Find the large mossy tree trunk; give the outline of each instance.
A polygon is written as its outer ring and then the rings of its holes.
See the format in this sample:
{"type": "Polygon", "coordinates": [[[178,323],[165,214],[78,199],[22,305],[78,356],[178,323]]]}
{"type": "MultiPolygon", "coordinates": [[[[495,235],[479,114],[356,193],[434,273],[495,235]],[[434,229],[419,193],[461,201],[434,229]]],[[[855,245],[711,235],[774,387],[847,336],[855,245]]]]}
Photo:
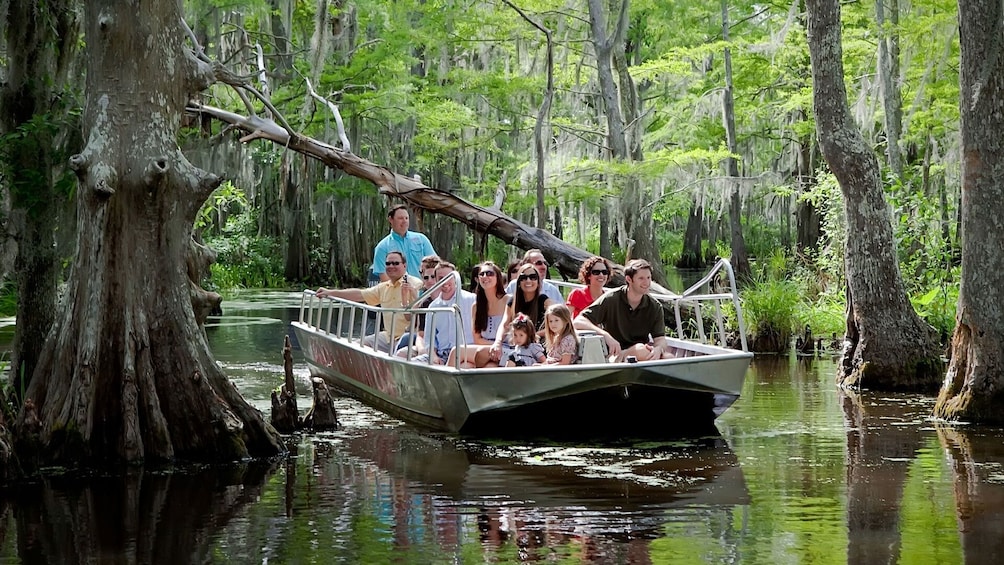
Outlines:
{"type": "Polygon", "coordinates": [[[850,115],[844,81],[838,0],[808,0],[808,41],[812,66],[816,127],[822,153],[841,186],[848,233],[845,256],[848,308],[846,342],[837,377],[839,385],[874,389],[932,391],[940,384],[943,367],[935,330],[917,316],[907,297],[896,257],[889,210],[883,196],[877,158],[865,142],[850,115]]]}
{"type": "Polygon", "coordinates": [[[180,2],[131,2],[124,0],[88,1],[85,13],[87,100],[83,115],[86,148],[70,160],[78,178],[78,248],[66,294],[28,389],[17,432],[19,456],[40,464],[76,465],[89,462],[188,459],[208,461],[273,455],[283,451],[276,433],[244,399],[214,361],[192,305],[210,294],[190,286],[187,265],[195,213],[221,179],[191,165],[178,148],[177,135],[183,110],[191,94],[205,88],[213,79],[210,67],[196,60],[185,46],[180,2]]]}
{"type": "Polygon", "coordinates": [[[934,411],[936,416],[953,420],[968,420],[999,423],[1004,422],[1004,253],[1004,231],[1001,227],[1001,203],[1004,197],[1004,61],[1000,56],[1000,29],[1004,22],[1004,9],[999,1],[981,0],[959,0],[961,62],[960,81],[962,148],[962,263],[956,327],[951,346],[951,361],[934,411]]]}

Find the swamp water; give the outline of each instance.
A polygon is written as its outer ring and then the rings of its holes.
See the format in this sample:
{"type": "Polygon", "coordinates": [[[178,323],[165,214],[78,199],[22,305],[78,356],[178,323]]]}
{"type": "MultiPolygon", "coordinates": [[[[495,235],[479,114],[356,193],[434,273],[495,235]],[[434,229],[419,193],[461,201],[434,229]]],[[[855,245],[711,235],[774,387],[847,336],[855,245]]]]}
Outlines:
{"type": "MultiPolygon", "coordinates": [[[[550,562],[573,563],[900,563],[911,564],[1000,563],[1004,547],[1004,431],[977,426],[949,427],[928,420],[934,399],[922,396],[840,392],[833,386],[833,359],[758,356],[749,370],[743,396],[717,423],[721,436],[674,442],[595,446],[482,442],[417,431],[349,399],[337,399],[342,430],[289,439],[296,456],[276,463],[171,470],[135,469],[123,474],[60,477],[0,491],[0,563],[475,563],[550,562]]],[[[225,317],[214,320],[207,332],[215,354],[247,398],[267,415],[270,391],[282,381],[281,341],[298,309],[300,293],[255,293],[224,303],[225,317]]],[[[297,356],[296,375],[305,396],[308,374],[297,356]]],[[[300,397],[301,411],[309,407],[309,397],[300,397]]]]}

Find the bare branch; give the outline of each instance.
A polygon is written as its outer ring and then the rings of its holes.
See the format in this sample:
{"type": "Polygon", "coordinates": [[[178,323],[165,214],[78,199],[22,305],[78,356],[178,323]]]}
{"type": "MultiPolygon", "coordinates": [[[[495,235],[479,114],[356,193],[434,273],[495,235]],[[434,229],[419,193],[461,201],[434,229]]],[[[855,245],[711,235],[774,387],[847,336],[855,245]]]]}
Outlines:
{"type": "Polygon", "coordinates": [[[351,144],[346,134],[343,122],[338,106],[317,94],[313,88],[309,78],[305,77],[304,78],[310,96],[328,107],[334,117],[336,124],[338,136],[341,142],[342,149],[346,151],[351,151],[351,144]]]}

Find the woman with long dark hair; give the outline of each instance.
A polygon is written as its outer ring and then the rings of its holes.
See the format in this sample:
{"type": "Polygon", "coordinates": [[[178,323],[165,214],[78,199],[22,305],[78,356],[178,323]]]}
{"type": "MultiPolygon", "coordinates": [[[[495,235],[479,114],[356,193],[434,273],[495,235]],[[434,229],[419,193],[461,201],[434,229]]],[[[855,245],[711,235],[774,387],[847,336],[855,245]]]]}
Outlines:
{"type": "MultiPolygon", "coordinates": [[[[506,310],[508,296],[505,292],[501,269],[491,261],[485,261],[476,270],[476,301],[472,312],[474,344],[459,347],[462,366],[484,367],[488,362],[490,348],[501,327],[506,310]]],[[[447,362],[447,366],[453,366],[455,351],[447,362]]]]}
{"type": "Polygon", "coordinates": [[[509,300],[502,326],[506,330],[499,332],[489,350],[489,361],[497,362],[505,358],[503,351],[507,346],[511,322],[517,314],[525,314],[539,331],[542,326],[546,309],[554,302],[542,293],[540,276],[533,264],[523,264],[517,272],[517,282],[514,296],[509,300]]]}

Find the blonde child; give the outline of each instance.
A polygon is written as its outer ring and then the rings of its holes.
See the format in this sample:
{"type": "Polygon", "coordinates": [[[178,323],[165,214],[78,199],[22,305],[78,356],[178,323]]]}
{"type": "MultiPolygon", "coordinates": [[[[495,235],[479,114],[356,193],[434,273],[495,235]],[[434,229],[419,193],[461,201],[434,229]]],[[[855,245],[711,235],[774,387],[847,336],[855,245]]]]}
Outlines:
{"type": "Polygon", "coordinates": [[[572,322],[571,311],[565,304],[553,304],[545,310],[545,323],[544,340],[547,353],[546,364],[553,364],[566,365],[574,363],[577,359],[578,337],[572,322]]]}
{"type": "Polygon", "coordinates": [[[536,341],[536,330],[529,317],[524,314],[518,314],[511,325],[512,343],[515,349],[507,356],[505,366],[509,367],[522,366],[527,366],[544,363],[546,359],[543,346],[536,341]]]}

